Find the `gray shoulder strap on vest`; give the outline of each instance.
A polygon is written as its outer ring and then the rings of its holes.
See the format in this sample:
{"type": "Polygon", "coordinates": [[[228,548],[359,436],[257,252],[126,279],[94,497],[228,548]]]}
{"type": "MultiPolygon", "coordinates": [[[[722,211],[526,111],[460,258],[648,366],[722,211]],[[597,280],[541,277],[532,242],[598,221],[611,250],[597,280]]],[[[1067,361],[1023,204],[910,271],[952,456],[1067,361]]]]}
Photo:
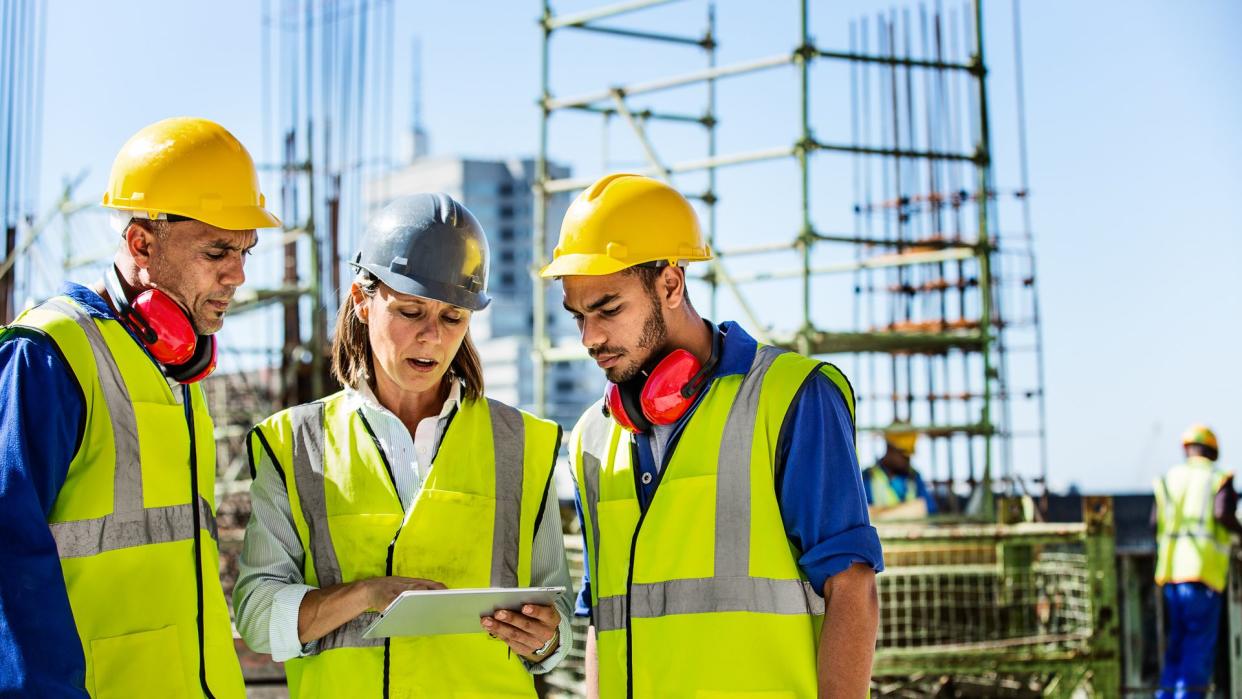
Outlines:
{"type": "MultiPolygon", "coordinates": [[[[324,424],[325,406],[319,401],[290,408],[290,419],[292,430],[292,468],[304,519],[310,530],[309,539],[314,568],[320,589],[343,582],[342,574],[329,529],[324,480],[325,436],[324,424]]],[[[347,647],[374,647],[383,645],[383,639],[365,639],[361,635],[379,615],[374,612],[366,612],[319,639],[317,646],[318,652],[347,647]]]]}
{"type": "MultiPolygon", "coordinates": [[[[195,530],[194,503],[144,509],[141,462],[136,417],[132,401],[111,350],[94,321],[79,306],[54,297],[42,306],[73,320],[85,334],[96,364],[105,408],[112,427],[115,449],[113,510],[111,514],[96,518],[52,523],[49,526],[61,558],[85,557],[124,548],[192,539],[195,530]]],[[[199,527],[208,531],[213,539],[217,539],[217,528],[211,506],[199,495],[199,527]]]]}
{"type": "Polygon", "coordinates": [[[290,409],[290,419],[292,430],[292,465],[303,516],[310,530],[309,537],[314,569],[321,589],[342,582],[340,568],[329,530],[324,479],[324,406],[321,401],[297,406],[290,409]]]}
{"type": "Polygon", "coordinates": [[[521,413],[513,407],[491,399],[487,399],[492,429],[495,469],[495,503],[490,582],[493,587],[518,587],[517,571],[520,548],[521,516],[524,480],[525,427],[521,413]]]}

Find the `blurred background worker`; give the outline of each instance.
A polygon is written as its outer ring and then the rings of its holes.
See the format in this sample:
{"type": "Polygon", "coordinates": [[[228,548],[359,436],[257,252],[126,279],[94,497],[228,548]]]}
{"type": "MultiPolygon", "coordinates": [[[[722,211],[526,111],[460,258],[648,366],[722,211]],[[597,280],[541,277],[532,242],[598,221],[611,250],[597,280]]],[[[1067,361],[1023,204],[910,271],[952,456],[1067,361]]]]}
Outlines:
{"type": "Polygon", "coordinates": [[[902,519],[922,517],[937,512],[937,506],[922,477],[913,466],[912,458],[915,453],[919,433],[905,423],[898,422],[890,426],[884,433],[886,451],[875,464],[864,471],[863,480],[867,500],[872,518],[891,519],[902,519]]]}
{"type": "Polygon", "coordinates": [[[1187,459],[1154,482],[1158,548],[1155,581],[1161,586],[1168,615],[1168,640],[1158,697],[1192,698],[1205,696],[1211,682],[1223,593],[1228,572],[1231,534],[1242,534],[1242,528],[1236,516],[1237,496],[1233,486],[1233,473],[1218,466],[1218,444],[1215,434],[1204,425],[1192,425],[1181,437],[1187,459]]]}

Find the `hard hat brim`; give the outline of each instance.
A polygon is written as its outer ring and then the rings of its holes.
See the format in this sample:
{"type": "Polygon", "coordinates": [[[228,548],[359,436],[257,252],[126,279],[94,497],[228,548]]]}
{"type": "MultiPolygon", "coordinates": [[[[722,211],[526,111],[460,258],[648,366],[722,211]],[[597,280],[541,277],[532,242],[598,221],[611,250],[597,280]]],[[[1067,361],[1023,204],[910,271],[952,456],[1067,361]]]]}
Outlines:
{"type": "Polygon", "coordinates": [[[275,228],[282,228],[283,224],[279,218],[262,207],[238,207],[210,212],[188,209],[161,207],[157,209],[146,209],[142,207],[125,204],[106,204],[102,207],[123,211],[134,211],[148,214],[153,213],[180,216],[197,220],[223,230],[245,230],[275,228]]]}
{"type": "MultiPolygon", "coordinates": [[[[616,273],[635,266],[655,262],[666,261],[665,257],[622,261],[603,254],[581,253],[559,255],[539,272],[543,279],[551,279],[569,276],[604,276],[616,273]]],[[[709,255],[679,256],[675,259],[679,263],[709,261],[713,256],[709,255]]]]}
{"type": "Polygon", "coordinates": [[[472,293],[454,285],[439,283],[429,280],[417,281],[378,265],[362,264],[351,262],[351,266],[357,269],[366,270],[396,292],[430,299],[469,310],[473,312],[485,309],[490,303],[491,299],[486,293],[480,292],[472,293]]]}
{"type": "Polygon", "coordinates": [[[568,276],[603,276],[619,272],[633,265],[602,254],[575,253],[560,255],[541,270],[540,277],[547,279],[568,276]]]}

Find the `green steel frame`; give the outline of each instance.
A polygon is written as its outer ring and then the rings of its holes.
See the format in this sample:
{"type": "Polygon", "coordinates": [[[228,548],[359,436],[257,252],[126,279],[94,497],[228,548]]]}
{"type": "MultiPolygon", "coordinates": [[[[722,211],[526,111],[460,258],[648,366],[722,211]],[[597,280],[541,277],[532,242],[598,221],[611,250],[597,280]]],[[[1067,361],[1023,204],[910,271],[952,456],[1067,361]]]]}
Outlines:
{"type": "MultiPolygon", "coordinates": [[[[709,5],[708,29],[701,37],[614,28],[601,22],[678,0],[629,0],[570,15],[555,15],[550,0],[542,0],[540,131],[536,170],[532,276],[535,284],[533,321],[534,399],[536,410],[547,405],[546,371],[549,363],[586,359],[585,351],[575,345],[553,344],[547,333],[545,283],[536,273],[547,259],[550,197],[586,187],[594,177],[551,178],[548,173],[549,133],[554,113],[569,110],[621,117],[634,131],[648,164],[636,171],[667,179],[681,173],[707,172],[707,191],[687,194],[706,206],[707,236],[719,254],[701,278],[710,285],[713,314],[721,287],[729,291],[760,340],[808,354],[869,354],[897,356],[957,352],[980,358],[981,368],[969,368],[976,391],[958,392],[976,401],[967,408],[976,415],[964,423],[934,416],[930,424],[914,424],[909,428],[935,437],[964,436],[972,464],[969,484],[981,486],[980,516],[989,520],[992,512],[994,441],[1012,438],[996,420],[994,402],[1011,400],[1004,384],[1004,346],[995,307],[996,295],[993,258],[997,254],[991,199],[996,193],[992,174],[981,1],[971,2],[973,50],[968,61],[931,60],[854,50],[840,51],[818,48],[809,33],[809,0],[799,2],[800,44],[789,52],[722,66],[717,64],[714,9],[709,5]],[[909,243],[817,232],[811,217],[811,157],[834,153],[889,162],[967,163],[973,166],[977,189],[975,240],[947,240],[936,250],[905,250],[909,243]],[[811,66],[817,61],[947,72],[969,76],[978,113],[972,116],[977,139],[968,153],[943,148],[881,147],[859,143],[829,143],[814,138],[810,116],[811,66]],[[974,262],[978,279],[973,296],[978,320],[967,327],[856,329],[845,331],[818,328],[813,321],[812,281],[818,276],[890,268],[902,269],[948,262],[974,262]],[[671,77],[618,86],[574,96],[558,96],[552,91],[550,46],[554,36],[567,31],[598,33],[698,47],[705,54],[707,67],[671,77]],[[795,159],[800,173],[800,228],[791,239],[722,250],[717,247],[716,169],[784,159],[795,159]],[[793,144],[729,154],[717,153],[716,80],[790,67],[798,72],[800,136],[793,144]],[[746,283],[783,278],[801,280],[801,322],[797,328],[767,332],[743,290],[746,283]],[[662,161],[644,125],[662,120],[696,123],[706,130],[709,150],[704,158],[676,162],[662,161]],[[702,115],[668,113],[632,106],[632,98],[696,84],[707,85],[707,105],[702,115]],[[826,242],[874,243],[896,248],[896,254],[865,257],[834,265],[814,265],[812,257],[817,245],[826,242]],[[800,262],[798,269],[728,271],[723,263],[766,252],[797,250],[800,262]],[[973,461],[978,442],[983,461],[980,479],[975,479],[973,461]]],[[[863,424],[859,431],[877,431],[884,426],[863,424]]],[[[1042,401],[1042,385],[1035,389],[1042,401]]]]}

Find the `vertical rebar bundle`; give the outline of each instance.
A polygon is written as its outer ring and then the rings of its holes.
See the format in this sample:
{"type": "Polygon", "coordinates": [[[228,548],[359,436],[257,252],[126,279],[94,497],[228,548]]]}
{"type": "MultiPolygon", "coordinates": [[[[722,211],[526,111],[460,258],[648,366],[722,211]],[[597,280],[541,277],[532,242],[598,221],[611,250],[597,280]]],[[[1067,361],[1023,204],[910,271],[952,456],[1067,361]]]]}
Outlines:
{"type": "Polygon", "coordinates": [[[29,243],[19,239],[27,237],[35,222],[35,212],[38,204],[43,93],[44,51],[46,40],[46,4],[38,0],[3,0],[0,4],[0,247],[0,323],[10,323],[18,310],[18,275],[25,272],[15,263],[29,243]]]}

